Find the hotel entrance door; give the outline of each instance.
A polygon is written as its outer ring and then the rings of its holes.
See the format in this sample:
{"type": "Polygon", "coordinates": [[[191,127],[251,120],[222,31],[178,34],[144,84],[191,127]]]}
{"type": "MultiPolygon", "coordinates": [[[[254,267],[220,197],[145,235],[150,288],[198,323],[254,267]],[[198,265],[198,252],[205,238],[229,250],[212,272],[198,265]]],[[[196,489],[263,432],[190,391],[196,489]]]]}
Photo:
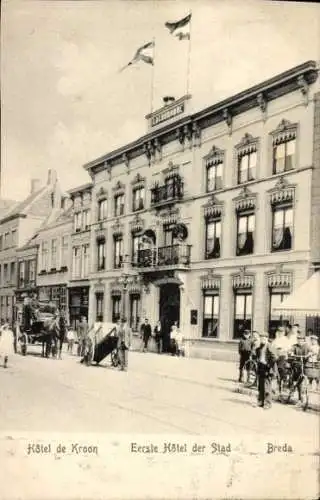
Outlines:
{"type": "Polygon", "coordinates": [[[180,289],[178,284],[165,284],[160,287],[159,319],[160,319],[163,331],[163,352],[169,352],[170,348],[170,332],[171,328],[176,320],[179,324],[180,316],[180,289]]]}

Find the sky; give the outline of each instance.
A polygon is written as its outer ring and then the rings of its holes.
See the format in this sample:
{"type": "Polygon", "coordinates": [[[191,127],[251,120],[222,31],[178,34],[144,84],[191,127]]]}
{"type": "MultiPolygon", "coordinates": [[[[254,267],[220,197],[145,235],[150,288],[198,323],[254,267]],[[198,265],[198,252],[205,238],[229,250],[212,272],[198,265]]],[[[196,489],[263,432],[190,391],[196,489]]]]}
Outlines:
{"type": "Polygon", "coordinates": [[[48,169],[56,169],[62,187],[66,190],[90,181],[90,177],[83,168],[84,164],[143,135],[147,130],[145,115],[161,106],[163,96],[172,95],[178,98],[186,93],[188,60],[190,55],[190,73],[189,90],[192,96],[192,110],[197,111],[310,59],[320,60],[320,7],[314,3],[249,0],[103,0],[77,1],[51,0],[6,0],[1,3],[1,88],[2,110],[1,155],[1,197],[20,200],[29,194],[31,178],[40,178],[45,183],[48,169]],[[177,21],[192,11],[191,43],[185,40],[179,41],[163,26],[166,21],[177,21]],[[155,40],[154,67],[141,62],[119,73],[120,68],[130,61],[138,47],[153,39],[155,40]]]}

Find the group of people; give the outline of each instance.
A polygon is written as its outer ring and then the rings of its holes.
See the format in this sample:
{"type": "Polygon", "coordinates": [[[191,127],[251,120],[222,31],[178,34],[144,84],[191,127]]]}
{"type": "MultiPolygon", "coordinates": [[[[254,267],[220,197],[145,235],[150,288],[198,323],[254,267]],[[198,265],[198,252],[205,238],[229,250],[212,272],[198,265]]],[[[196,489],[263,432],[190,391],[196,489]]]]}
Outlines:
{"type": "MultiPolygon", "coordinates": [[[[272,380],[277,377],[281,379],[285,373],[288,357],[292,356],[301,357],[303,363],[310,362],[319,362],[320,358],[318,337],[309,332],[307,336],[301,331],[299,325],[295,324],[286,328],[279,326],[276,332],[275,339],[269,339],[269,334],[264,332],[260,334],[254,331],[245,330],[239,344],[239,382],[243,382],[243,376],[246,363],[250,358],[254,358],[257,364],[258,396],[257,406],[266,408],[267,409],[271,408],[272,392],[272,380]]],[[[297,383],[299,402],[301,405],[302,401],[301,385],[299,383],[299,379],[301,372],[301,361],[296,361],[293,365],[293,373],[294,379],[297,383]]]]}
{"type": "Polygon", "coordinates": [[[141,337],[142,341],[142,346],[141,350],[147,353],[149,344],[150,338],[154,337],[158,353],[160,354],[165,351],[169,352],[173,355],[180,356],[183,352],[183,338],[182,333],[178,326],[178,322],[176,320],[173,324],[170,330],[170,334],[165,333],[160,320],[155,326],[152,335],[152,328],[150,324],[148,319],[146,318],[142,324],[140,328],[141,337]]]}

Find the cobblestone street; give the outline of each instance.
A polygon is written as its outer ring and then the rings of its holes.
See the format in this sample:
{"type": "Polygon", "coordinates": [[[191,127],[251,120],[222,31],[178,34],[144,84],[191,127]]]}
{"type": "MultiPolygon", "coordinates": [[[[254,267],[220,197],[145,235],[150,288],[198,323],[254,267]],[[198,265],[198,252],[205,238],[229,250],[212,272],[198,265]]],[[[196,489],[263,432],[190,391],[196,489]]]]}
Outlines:
{"type": "MultiPolygon", "coordinates": [[[[7,459],[0,475],[2,498],[18,497],[22,490],[14,479],[17,473],[16,466],[11,468],[10,460],[17,452],[15,442],[31,470],[29,489],[35,499],[41,493],[41,485],[54,495],[64,483],[51,485],[53,478],[39,471],[51,459],[27,456],[26,447],[33,440],[32,436],[45,436],[61,440],[79,439],[80,434],[96,444],[106,442],[111,437],[119,448],[113,449],[114,469],[121,453],[129,453],[130,442],[150,442],[150,436],[157,440],[174,436],[175,441],[198,437],[201,442],[210,440],[221,443],[251,443],[255,451],[251,451],[242,463],[243,467],[262,453],[273,468],[283,460],[282,468],[283,490],[281,496],[286,497],[291,490],[290,481],[299,468],[299,460],[303,460],[303,482],[308,478],[313,492],[316,485],[316,455],[318,448],[318,415],[313,412],[303,412],[292,406],[275,404],[270,412],[252,406],[256,395],[235,393],[237,366],[232,363],[181,358],[131,352],[128,372],[120,372],[109,366],[109,362],[88,368],[80,364],[78,358],[65,355],[62,360],[44,359],[38,356],[14,357],[8,370],[0,370],[1,398],[0,418],[2,433],[2,454],[7,459]],[[293,456],[279,454],[272,459],[266,452],[268,442],[279,444],[288,443],[299,450],[295,468],[292,463],[293,456]],[[306,469],[306,459],[310,465],[306,469]]],[[[100,449],[100,462],[93,466],[97,458],[69,457],[67,472],[61,472],[61,477],[72,483],[72,488],[63,490],[65,495],[85,490],[88,496],[92,495],[92,480],[97,495],[102,495],[105,482],[112,485],[122,498],[137,494],[139,485],[133,486],[132,480],[121,486],[115,478],[108,479],[111,468],[100,470],[104,450],[100,449]],[[89,486],[81,486],[83,475],[89,478],[89,486]],[[99,480],[95,477],[100,469],[99,480]]],[[[148,466],[161,469],[156,474],[155,484],[168,486],[163,467],[176,464],[177,456],[173,456],[165,462],[145,456],[135,458],[135,463],[148,460],[148,466]]],[[[182,489],[177,488],[178,481],[170,481],[170,494],[181,498],[193,491],[190,477],[182,489]]],[[[205,492],[210,484],[209,469],[202,464],[203,469],[193,490],[205,492]]],[[[243,476],[240,483],[223,493],[248,493],[243,476]]],[[[223,487],[230,464],[224,455],[220,460],[223,487]]],[[[257,473],[255,496],[263,495],[265,484],[257,473]]],[[[180,464],[186,475],[191,464],[187,458],[180,464]]],[[[158,499],[156,490],[149,490],[149,480],[144,491],[158,499]]],[[[61,469],[63,460],[53,463],[61,469]]],[[[193,457],[194,465],[201,457],[193,457]]]]}

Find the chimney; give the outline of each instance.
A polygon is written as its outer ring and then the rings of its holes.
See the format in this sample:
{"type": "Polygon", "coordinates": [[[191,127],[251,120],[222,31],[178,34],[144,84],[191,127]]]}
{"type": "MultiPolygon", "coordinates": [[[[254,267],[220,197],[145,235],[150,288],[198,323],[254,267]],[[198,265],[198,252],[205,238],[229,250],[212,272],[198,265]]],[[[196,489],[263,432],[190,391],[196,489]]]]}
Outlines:
{"type": "Polygon", "coordinates": [[[165,96],[164,98],[163,96],[163,101],[165,106],[169,105],[176,100],[175,99],[173,96],[165,96]]]}
{"type": "Polygon", "coordinates": [[[41,188],[41,180],[37,178],[33,178],[31,179],[30,190],[30,194],[32,194],[40,190],[41,188]]]}
{"type": "Polygon", "coordinates": [[[48,172],[48,178],[47,185],[54,185],[57,181],[57,172],[53,169],[49,169],[48,172]]]}

